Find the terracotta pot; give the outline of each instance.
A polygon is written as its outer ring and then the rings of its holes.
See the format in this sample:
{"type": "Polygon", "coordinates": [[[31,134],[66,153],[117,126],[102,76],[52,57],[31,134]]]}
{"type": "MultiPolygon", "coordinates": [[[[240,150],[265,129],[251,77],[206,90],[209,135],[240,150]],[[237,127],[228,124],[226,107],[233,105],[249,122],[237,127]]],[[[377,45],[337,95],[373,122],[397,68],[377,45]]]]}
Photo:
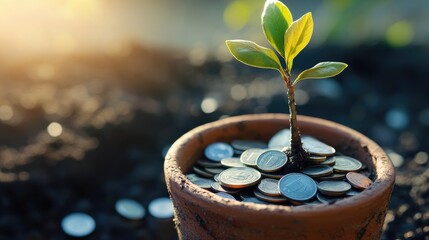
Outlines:
{"type": "Polygon", "coordinates": [[[361,134],[349,128],[333,122],[316,118],[303,116],[298,117],[301,133],[313,136],[335,147],[338,151],[356,158],[364,163],[375,172],[376,178],[372,186],[356,196],[350,197],[332,204],[306,205],[295,207],[246,203],[222,198],[193,184],[185,177],[184,173],[188,173],[196,160],[202,156],[204,148],[209,144],[218,141],[228,142],[234,139],[256,139],[266,141],[279,130],[288,127],[288,115],[280,114],[262,114],[233,117],[211,123],[198,127],[187,133],[177,140],[170,149],[165,160],[164,170],[167,186],[175,208],[175,221],[179,239],[267,239],[271,240],[278,239],[376,239],[380,238],[388,204],[393,188],[395,176],[395,171],[391,162],[383,150],[375,143],[361,134]]]}

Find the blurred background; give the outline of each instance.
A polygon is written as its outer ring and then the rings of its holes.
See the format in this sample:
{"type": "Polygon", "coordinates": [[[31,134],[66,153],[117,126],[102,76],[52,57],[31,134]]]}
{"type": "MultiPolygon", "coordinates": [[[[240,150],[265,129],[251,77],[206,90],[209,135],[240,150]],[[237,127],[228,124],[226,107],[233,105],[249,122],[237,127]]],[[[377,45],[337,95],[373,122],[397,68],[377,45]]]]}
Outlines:
{"type": "MultiPolygon", "coordinates": [[[[0,0],[0,239],[69,239],[61,228],[61,221],[67,214],[78,211],[88,213],[95,219],[96,228],[88,239],[176,239],[170,224],[160,230],[159,220],[149,214],[141,221],[128,221],[115,212],[114,203],[121,198],[133,198],[146,208],[153,199],[168,196],[163,181],[163,155],[179,136],[198,125],[229,116],[254,113],[288,113],[283,83],[275,71],[255,69],[241,64],[231,58],[223,41],[229,39],[248,39],[269,47],[259,24],[264,0],[157,0],[60,0],[0,0]]],[[[429,26],[429,1],[374,0],[370,1],[346,0],[295,1],[285,1],[296,19],[310,10],[313,14],[315,29],[310,45],[295,59],[295,74],[321,61],[343,61],[350,65],[343,73],[332,79],[305,81],[297,87],[296,98],[299,113],[333,120],[360,131],[380,144],[389,154],[397,169],[396,185],[385,223],[383,239],[429,239],[429,172],[428,168],[429,134],[429,26]]]]}

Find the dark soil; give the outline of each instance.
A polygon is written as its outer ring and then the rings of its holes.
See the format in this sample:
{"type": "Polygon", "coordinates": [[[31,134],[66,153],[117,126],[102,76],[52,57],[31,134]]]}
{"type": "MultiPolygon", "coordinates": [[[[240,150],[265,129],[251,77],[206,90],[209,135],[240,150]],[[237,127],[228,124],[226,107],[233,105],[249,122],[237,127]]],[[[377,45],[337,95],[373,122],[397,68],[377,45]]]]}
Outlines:
{"type": "MultiPolygon", "coordinates": [[[[60,222],[65,215],[77,211],[85,212],[93,216],[98,227],[87,239],[175,239],[171,221],[166,224],[148,215],[144,220],[131,222],[120,217],[114,210],[115,201],[125,197],[135,199],[146,207],[152,199],[167,195],[163,178],[163,154],[171,143],[182,134],[200,124],[219,119],[223,116],[263,112],[287,112],[283,83],[274,71],[258,70],[233,62],[222,63],[213,59],[200,66],[192,66],[180,53],[172,57],[171,52],[150,50],[135,46],[128,56],[87,55],[64,58],[49,58],[11,64],[0,61],[0,214],[0,239],[68,239],[61,229],[60,222]],[[45,129],[52,122],[59,122],[64,129],[59,137],[51,137],[45,129]]],[[[296,68],[307,68],[322,60],[335,60],[347,62],[350,66],[338,79],[304,81],[297,91],[298,113],[335,121],[354,128],[373,139],[386,149],[390,149],[391,156],[397,166],[397,181],[385,223],[383,239],[429,239],[429,172],[428,168],[429,130],[429,85],[426,80],[429,71],[428,50],[416,47],[401,49],[390,49],[380,45],[353,49],[324,48],[306,50],[294,64],[296,68]]]]}

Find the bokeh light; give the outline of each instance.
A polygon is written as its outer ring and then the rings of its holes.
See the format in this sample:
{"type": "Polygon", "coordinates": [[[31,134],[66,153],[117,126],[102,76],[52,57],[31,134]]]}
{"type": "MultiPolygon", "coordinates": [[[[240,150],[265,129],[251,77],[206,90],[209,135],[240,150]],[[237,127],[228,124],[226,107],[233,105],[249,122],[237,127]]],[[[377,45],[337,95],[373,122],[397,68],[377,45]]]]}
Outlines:
{"type": "Polygon", "coordinates": [[[57,137],[61,135],[63,131],[63,129],[61,125],[62,124],[60,124],[56,122],[53,122],[48,125],[47,130],[48,134],[53,137],[57,137]]]}

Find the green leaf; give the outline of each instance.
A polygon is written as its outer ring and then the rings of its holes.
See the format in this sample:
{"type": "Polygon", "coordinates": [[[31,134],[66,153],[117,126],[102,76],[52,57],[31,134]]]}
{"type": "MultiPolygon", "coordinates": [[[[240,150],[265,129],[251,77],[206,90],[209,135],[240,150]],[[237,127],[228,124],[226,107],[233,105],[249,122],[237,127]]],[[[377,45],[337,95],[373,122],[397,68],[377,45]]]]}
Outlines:
{"type": "Polygon", "coordinates": [[[279,71],[283,75],[283,70],[279,60],[275,52],[271,49],[260,46],[253,42],[245,40],[227,40],[226,44],[229,50],[236,59],[241,62],[248,65],[255,67],[262,68],[275,69],[279,71]]]}
{"type": "Polygon", "coordinates": [[[322,62],[317,64],[313,67],[302,72],[301,72],[294,82],[293,85],[297,84],[300,80],[311,79],[316,79],[332,77],[337,75],[343,71],[348,65],[344,63],[340,62],[322,62]]]}
{"type": "Polygon", "coordinates": [[[279,1],[267,0],[265,4],[263,12],[261,17],[263,30],[265,35],[267,39],[273,47],[273,48],[277,50],[282,57],[284,57],[284,39],[285,33],[288,28],[292,23],[292,15],[288,8],[283,3],[279,1]]]}
{"type": "Polygon", "coordinates": [[[288,74],[291,71],[293,63],[294,58],[306,47],[310,40],[312,35],[313,29],[313,23],[312,14],[309,12],[304,15],[299,19],[293,22],[290,27],[286,30],[284,40],[285,57],[287,66],[288,74]]]}

